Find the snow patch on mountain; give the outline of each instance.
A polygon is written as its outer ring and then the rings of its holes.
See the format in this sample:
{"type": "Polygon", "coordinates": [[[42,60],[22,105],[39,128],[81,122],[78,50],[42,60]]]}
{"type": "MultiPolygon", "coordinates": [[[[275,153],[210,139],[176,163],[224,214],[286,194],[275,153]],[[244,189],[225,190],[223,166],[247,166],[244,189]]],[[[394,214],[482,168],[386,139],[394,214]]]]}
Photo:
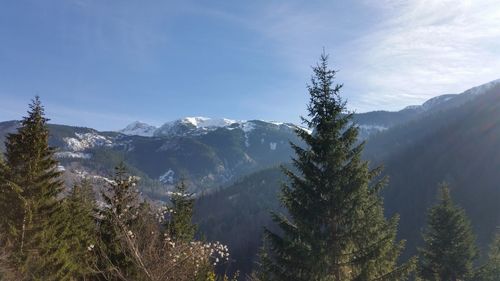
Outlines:
{"type": "Polygon", "coordinates": [[[164,124],[154,132],[154,136],[174,136],[197,135],[202,135],[215,130],[219,128],[228,127],[234,124],[241,122],[235,120],[224,118],[191,117],[186,117],[184,118],[168,122],[164,124]]]}
{"type": "Polygon", "coordinates": [[[252,132],[255,128],[255,124],[251,122],[243,122],[240,126],[244,133],[245,143],[245,145],[247,148],[250,147],[250,143],[249,136],[250,132],[252,132]]]}
{"type": "Polygon", "coordinates": [[[173,170],[169,169],[167,172],[159,177],[159,181],[165,184],[172,184],[174,183],[174,179],[175,173],[173,170]]]}
{"type": "MultiPolygon", "coordinates": [[[[71,173],[72,173],[78,177],[84,179],[90,179],[95,180],[109,184],[115,184],[117,183],[113,180],[109,178],[102,176],[93,174],[89,174],[87,171],[77,170],[72,170],[71,173]]],[[[135,177],[133,178],[140,179],[139,177],[135,177]]]]}
{"type": "Polygon", "coordinates": [[[500,86],[500,79],[497,79],[488,83],[469,89],[459,95],[457,94],[449,94],[437,96],[430,99],[425,102],[421,105],[413,105],[405,107],[403,110],[419,110],[428,111],[434,108],[439,105],[443,104],[457,97],[462,96],[467,96],[471,98],[474,96],[480,95],[486,93],[495,87],[500,86]]]}
{"type": "Polygon", "coordinates": [[[307,128],[291,123],[282,122],[274,121],[263,121],[277,126],[281,128],[286,128],[292,130],[301,129],[309,133],[310,134],[313,132],[307,128]]]}
{"type": "Polygon", "coordinates": [[[182,120],[182,122],[191,124],[197,128],[216,128],[225,127],[239,122],[239,121],[223,118],[218,118],[196,117],[184,117],[186,118],[180,120],[182,120]]]}
{"type": "Polygon", "coordinates": [[[133,135],[149,137],[153,136],[155,132],[157,129],[157,127],[142,122],[136,121],[127,126],[123,129],[119,131],[121,133],[127,135],[133,135]]]}
{"type": "Polygon", "coordinates": [[[495,87],[499,85],[500,85],[500,79],[498,79],[476,87],[474,87],[464,92],[464,94],[476,95],[480,95],[485,93],[495,87]]]}
{"type": "Polygon", "coordinates": [[[57,152],[54,154],[56,158],[76,158],[85,159],[89,159],[91,158],[91,154],[78,152],[64,151],[60,152],[57,152]]]}
{"type": "Polygon", "coordinates": [[[85,133],[81,134],[79,133],[75,133],[76,138],[62,138],[66,144],[66,148],[74,152],[82,151],[86,149],[95,147],[100,146],[113,146],[113,141],[104,136],[91,132],[93,133],[85,133]]]}
{"type": "Polygon", "coordinates": [[[124,129],[118,132],[123,134],[150,137],[154,136],[159,137],[197,136],[203,135],[221,128],[229,130],[241,129],[245,134],[245,144],[248,148],[250,145],[249,140],[249,134],[257,128],[268,126],[274,127],[279,130],[294,130],[298,128],[302,129],[310,133],[311,131],[307,129],[291,123],[278,122],[274,121],[252,120],[236,120],[225,118],[213,118],[201,117],[187,117],[167,122],[158,128],[141,122],[137,121],[129,125],[124,129]]]}
{"type": "Polygon", "coordinates": [[[275,151],[277,147],[277,143],[273,142],[270,142],[269,145],[270,145],[270,149],[274,151],[274,149],[275,151]]]}
{"type": "Polygon", "coordinates": [[[240,126],[242,130],[246,133],[248,133],[254,130],[255,128],[255,124],[252,122],[242,122],[240,126]]]}

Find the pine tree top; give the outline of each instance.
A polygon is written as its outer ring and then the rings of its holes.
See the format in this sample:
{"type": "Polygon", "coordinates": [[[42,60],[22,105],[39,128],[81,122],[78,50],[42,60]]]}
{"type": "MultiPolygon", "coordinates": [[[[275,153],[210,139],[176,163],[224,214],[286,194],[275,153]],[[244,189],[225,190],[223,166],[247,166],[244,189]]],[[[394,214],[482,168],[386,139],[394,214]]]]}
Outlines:
{"type": "Polygon", "coordinates": [[[449,280],[453,278],[463,278],[470,274],[472,270],[473,261],[477,257],[478,253],[475,243],[475,238],[469,221],[464,210],[455,204],[452,199],[448,185],[444,183],[439,186],[439,194],[437,204],[430,209],[428,215],[428,225],[423,234],[425,246],[419,250],[421,256],[420,275],[425,279],[433,278],[433,276],[439,276],[443,280],[449,280]]]}

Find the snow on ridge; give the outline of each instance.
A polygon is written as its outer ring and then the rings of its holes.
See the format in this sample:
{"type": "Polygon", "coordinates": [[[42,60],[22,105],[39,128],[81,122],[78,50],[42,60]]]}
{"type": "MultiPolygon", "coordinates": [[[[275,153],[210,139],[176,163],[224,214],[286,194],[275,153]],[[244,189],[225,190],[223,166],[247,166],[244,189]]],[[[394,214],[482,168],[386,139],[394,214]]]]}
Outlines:
{"type": "Polygon", "coordinates": [[[181,118],[181,122],[191,124],[195,126],[197,128],[211,128],[224,127],[229,126],[235,123],[240,123],[241,121],[232,120],[232,119],[222,118],[218,118],[196,117],[186,117],[182,119],[181,118]]]}
{"type": "Polygon", "coordinates": [[[225,128],[229,130],[240,129],[247,135],[258,127],[261,126],[259,122],[281,128],[285,127],[294,130],[298,128],[311,132],[308,129],[291,123],[273,121],[259,120],[239,120],[224,118],[211,118],[198,116],[196,117],[185,117],[167,122],[158,128],[137,121],[131,124],[119,132],[129,135],[138,135],[150,137],[155,136],[175,136],[198,135],[202,135],[220,128],[225,128]]]}
{"type": "Polygon", "coordinates": [[[270,121],[258,120],[260,121],[272,124],[279,126],[283,125],[284,124],[286,123],[282,122],[274,121],[270,121]]]}
{"type": "Polygon", "coordinates": [[[83,150],[97,146],[111,146],[113,145],[112,141],[105,137],[96,133],[90,132],[92,133],[75,133],[76,138],[69,138],[67,137],[63,138],[64,142],[66,143],[66,147],[71,151],[76,152],[83,151],[83,150]]]}
{"type": "Polygon", "coordinates": [[[500,79],[497,79],[479,86],[474,87],[464,92],[465,93],[472,95],[479,95],[484,93],[498,85],[500,85],[500,79]]]}
{"type": "Polygon", "coordinates": [[[254,130],[255,128],[255,124],[251,122],[244,122],[242,123],[241,124],[241,129],[246,133],[248,133],[254,130]]]}
{"type": "MultiPolygon", "coordinates": [[[[469,89],[463,92],[461,95],[466,95],[475,96],[483,94],[500,84],[500,79],[498,79],[469,89]]],[[[427,110],[432,108],[437,105],[448,101],[458,96],[459,95],[451,94],[446,94],[448,95],[443,95],[432,98],[423,103],[422,106],[419,107],[423,109],[423,110],[427,110]]]]}
{"type": "Polygon", "coordinates": [[[126,135],[133,135],[151,137],[157,129],[156,127],[139,121],[135,121],[127,126],[123,129],[118,132],[125,134],[126,135]]]}
{"type": "Polygon", "coordinates": [[[80,178],[87,179],[91,179],[96,180],[103,181],[109,184],[115,184],[117,183],[113,180],[109,178],[102,176],[93,174],[89,174],[87,171],[81,170],[72,170],[71,172],[80,178]]]}
{"type": "Polygon", "coordinates": [[[91,154],[78,152],[64,151],[60,152],[57,152],[53,155],[57,158],[74,158],[89,159],[91,158],[91,154]]]}

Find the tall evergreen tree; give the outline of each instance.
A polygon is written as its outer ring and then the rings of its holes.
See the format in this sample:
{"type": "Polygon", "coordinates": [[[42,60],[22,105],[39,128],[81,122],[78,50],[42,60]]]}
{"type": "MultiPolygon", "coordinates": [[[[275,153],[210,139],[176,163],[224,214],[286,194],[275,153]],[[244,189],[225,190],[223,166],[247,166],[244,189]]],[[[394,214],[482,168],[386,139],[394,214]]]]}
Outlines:
{"type": "Polygon", "coordinates": [[[464,280],[472,271],[473,261],[477,255],[477,250],[475,246],[475,239],[469,221],[466,216],[464,210],[456,206],[452,200],[449,189],[445,184],[440,186],[440,196],[439,203],[430,209],[428,216],[427,228],[423,234],[425,243],[424,247],[419,250],[421,256],[419,273],[422,279],[432,281],[464,280]]]}
{"type": "Polygon", "coordinates": [[[166,222],[166,228],[171,237],[175,240],[186,242],[192,241],[194,239],[194,235],[196,231],[196,226],[192,222],[194,203],[194,199],[191,194],[187,192],[187,187],[184,181],[182,181],[176,185],[176,188],[171,197],[171,202],[172,206],[168,208],[170,216],[166,222]]]}
{"type": "Polygon", "coordinates": [[[473,281],[500,281],[500,229],[494,238],[493,242],[491,244],[487,263],[483,266],[478,269],[474,276],[473,281]]]}
{"type": "Polygon", "coordinates": [[[69,252],[69,264],[67,268],[69,275],[74,280],[88,280],[95,275],[96,256],[94,253],[97,241],[96,206],[95,199],[95,195],[92,189],[92,185],[88,180],[84,179],[81,183],[75,185],[64,201],[64,213],[65,227],[63,231],[63,239],[66,241],[64,250],[69,252]]]}
{"type": "Polygon", "coordinates": [[[114,280],[119,278],[113,277],[113,272],[119,272],[129,278],[134,280],[137,276],[131,261],[128,257],[122,250],[121,243],[123,232],[123,227],[129,228],[133,228],[134,224],[138,222],[139,212],[141,208],[140,200],[136,185],[136,179],[128,174],[125,165],[122,163],[115,168],[115,174],[112,180],[108,184],[108,188],[101,193],[103,199],[107,206],[102,212],[99,227],[99,231],[100,241],[99,246],[101,253],[100,257],[106,260],[100,260],[99,265],[105,274],[111,273],[111,275],[107,275],[105,280],[114,280]]]}
{"type": "Polygon", "coordinates": [[[291,183],[283,186],[281,200],[289,215],[273,214],[274,221],[280,226],[282,235],[266,229],[264,252],[261,259],[261,279],[266,280],[342,281],[349,280],[404,280],[413,269],[414,265],[413,260],[401,266],[397,266],[397,259],[403,247],[403,242],[395,243],[397,228],[397,216],[388,221],[384,218],[382,200],[378,193],[384,184],[384,179],[376,180],[381,169],[370,170],[367,162],[360,159],[364,143],[357,144],[358,128],[352,122],[352,114],[346,111],[345,103],[340,96],[341,85],[332,85],[336,71],[328,69],[328,57],[323,53],[319,64],[313,68],[314,75],[308,88],[310,96],[308,111],[309,119],[303,118],[305,125],[313,130],[312,134],[300,129],[295,133],[307,144],[305,148],[291,143],[297,157],[292,160],[298,173],[284,169],[291,183]]]}
{"type": "Polygon", "coordinates": [[[12,223],[12,219],[14,218],[13,214],[5,213],[10,209],[12,212],[12,208],[9,206],[15,205],[20,206],[11,200],[13,194],[15,198],[15,194],[10,187],[7,182],[5,176],[7,172],[7,167],[4,162],[1,154],[0,157],[0,210],[3,214],[0,218],[0,246],[2,243],[6,243],[7,235],[9,232],[10,226],[12,223]]]}
{"type": "Polygon", "coordinates": [[[61,179],[61,172],[57,169],[58,163],[54,157],[54,149],[48,145],[49,133],[47,122],[39,97],[35,97],[28,112],[28,116],[23,118],[21,125],[16,133],[8,135],[6,142],[6,170],[4,174],[6,186],[2,187],[5,197],[9,200],[2,211],[6,214],[5,222],[9,225],[9,240],[13,243],[18,266],[23,270],[30,273],[32,280],[65,280],[62,273],[66,265],[63,257],[58,257],[55,253],[63,242],[59,238],[61,226],[57,224],[62,222],[56,218],[61,215],[61,203],[58,197],[63,189],[63,183],[61,179]]]}

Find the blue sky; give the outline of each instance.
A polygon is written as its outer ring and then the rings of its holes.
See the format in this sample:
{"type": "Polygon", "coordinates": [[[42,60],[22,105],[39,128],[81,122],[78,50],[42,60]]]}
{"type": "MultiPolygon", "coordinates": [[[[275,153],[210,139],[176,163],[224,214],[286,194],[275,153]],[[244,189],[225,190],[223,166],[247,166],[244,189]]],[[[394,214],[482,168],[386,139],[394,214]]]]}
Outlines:
{"type": "Polygon", "coordinates": [[[298,122],[298,115],[303,114],[307,100],[306,84],[311,74],[310,66],[316,62],[323,48],[331,55],[331,66],[339,71],[337,81],[345,84],[343,93],[350,109],[361,112],[379,109],[398,110],[408,105],[419,104],[436,95],[461,92],[467,88],[500,78],[500,2],[496,0],[417,0],[263,1],[75,0],[17,0],[1,2],[0,7],[0,120],[18,119],[23,115],[31,98],[40,95],[53,122],[92,127],[104,130],[118,129],[137,119],[156,125],[184,116],[225,117],[235,119],[260,119],[298,122]]]}

